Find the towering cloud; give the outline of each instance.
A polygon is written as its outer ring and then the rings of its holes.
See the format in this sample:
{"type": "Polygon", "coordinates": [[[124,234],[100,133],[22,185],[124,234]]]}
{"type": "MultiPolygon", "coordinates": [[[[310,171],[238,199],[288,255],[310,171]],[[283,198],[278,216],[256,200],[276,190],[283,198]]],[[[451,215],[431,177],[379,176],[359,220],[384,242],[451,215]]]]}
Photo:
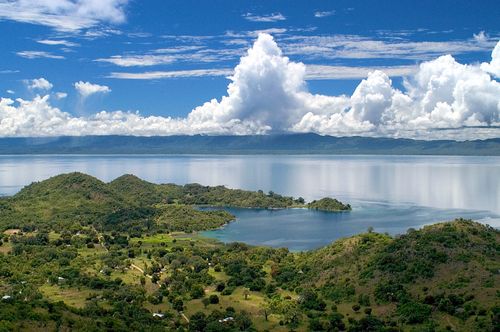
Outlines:
{"type": "MultiPolygon", "coordinates": [[[[406,93],[394,88],[388,76],[380,71],[371,72],[357,87],[352,96],[342,96],[334,97],[309,93],[305,81],[305,66],[300,63],[295,63],[284,57],[272,37],[262,33],[246,56],[242,58],[228,87],[227,96],[222,97],[220,102],[213,100],[193,110],[188,118],[191,122],[209,124],[204,130],[217,132],[217,126],[222,125],[226,128],[234,122],[258,133],[276,131],[316,132],[322,134],[347,135],[379,135],[417,137],[436,129],[452,129],[475,126],[497,126],[500,121],[500,84],[491,78],[484,68],[491,72],[491,67],[498,69],[494,62],[498,58],[493,51],[493,60],[482,69],[478,66],[458,64],[450,54],[432,61],[422,63],[414,76],[405,80],[406,93]]],[[[433,137],[440,134],[431,133],[433,137]]]]}
{"type": "MultiPolygon", "coordinates": [[[[304,64],[293,62],[283,55],[279,47],[269,34],[260,34],[253,46],[236,66],[225,96],[218,100],[214,99],[192,110],[185,119],[155,116],[145,117],[136,112],[101,112],[89,117],[75,117],[50,105],[48,96],[42,97],[38,96],[32,101],[4,99],[0,101],[0,136],[33,136],[103,134],[149,135],[198,134],[260,134],[276,132],[315,132],[320,134],[407,137],[423,139],[441,138],[470,139],[492,137],[500,137],[500,83],[489,75],[499,75],[500,41],[493,52],[491,62],[480,65],[462,65],[449,55],[444,55],[432,61],[421,63],[415,74],[405,79],[403,91],[395,88],[387,75],[381,71],[372,71],[357,87],[352,95],[330,96],[309,93],[305,79],[306,71],[304,64]]],[[[79,81],[75,87],[83,97],[96,93],[109,92],[110,88],[79,81]]]]}
{"type": "Polygon", "coordinates": [[[500,41],[496,46],[492,52],[492,59],[490,63],[483,63],[480,68],[487,72],[490,73],[498,78],[500,78],[500,41]]]}

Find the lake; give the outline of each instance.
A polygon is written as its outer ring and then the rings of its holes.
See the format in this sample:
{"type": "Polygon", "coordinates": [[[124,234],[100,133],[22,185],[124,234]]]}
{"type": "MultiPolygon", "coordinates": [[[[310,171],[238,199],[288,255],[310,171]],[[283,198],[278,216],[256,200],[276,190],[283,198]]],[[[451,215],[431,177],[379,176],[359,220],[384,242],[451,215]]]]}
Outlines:
{"type": "Polygon", "coordinates": [[[339,238],[366,231],[371,225],[376,231],[397,234],[404,233],[409,227],[418,228],[424,225],[459,217],[472,218],[500,228],[500,157],[412,156],[274,156],[267,155],[233,156],[187,156],[131,155],[127,156],[65,155],[61,156],[0,156],[0,195],[11,195],[33,181],[39,181],[61,173],[79,171],[93,175],[105,181],[109,181],[125,173],[131,173],[151,182],[184,184],[196,182],[206,185],[225,185],[232,188],[271,191],[286,195],[301,196],[308,200],[331,196],[353,205],[353,211],[345,213],[326,213],[301,209],[275,210],[228,209],[238,217],[236,221],[219,230],[211,231],[203,234],[225,241],[235,241],[279,247],[284,246],[294,250],[305,250],[319,247],[339,238]]]}

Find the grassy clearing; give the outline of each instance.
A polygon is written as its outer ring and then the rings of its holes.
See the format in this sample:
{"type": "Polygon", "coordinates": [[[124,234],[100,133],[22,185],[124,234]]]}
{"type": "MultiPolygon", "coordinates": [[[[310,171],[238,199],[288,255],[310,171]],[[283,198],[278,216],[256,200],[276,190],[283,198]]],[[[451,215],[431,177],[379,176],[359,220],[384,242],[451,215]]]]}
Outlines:
{"type": "Polygon", "coordinates": [[[87,299],[93,297],[97,292],[85,289],[80,289],[60,287],[55,285],[50,285],[46,284],[39,287],[39,290],[45,297],[54,302],[63,301],[66,305],[77,308],[83,308],[87,302],[87,299]]]}
{"type": "Polygon", "coordinates": [[[5,254],[7,254],[11,252],[12,248],[12,246],[10,242],[6,242],[8,243],[2,243],[2,245],[0,247],[0,253],[5,254]]]}
{"type": "Polygon", "coordinates": [[[13,235],[21,233],[21,229],[8,229],[3,232],[3,233],[10,236],[11,235],[13,235]]]}

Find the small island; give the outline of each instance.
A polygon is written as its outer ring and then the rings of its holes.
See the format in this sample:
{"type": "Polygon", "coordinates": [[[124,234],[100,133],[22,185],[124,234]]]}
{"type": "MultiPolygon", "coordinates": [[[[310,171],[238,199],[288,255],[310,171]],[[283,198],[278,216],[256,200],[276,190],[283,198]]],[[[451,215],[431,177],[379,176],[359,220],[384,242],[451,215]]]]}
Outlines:
{"type": "Polygon", "coordinates": [[[350,204],[345,204],[335,199],[327,197],[328,198],[323,198],[319,200],[315,200],[307,204],[307,208],[312,209],[323,211],[331,212],[340,211],[348,211],[352,210],[350,204]]]}
{"type": "Polygon", "coordinates": [[[195,232],[217,228],[233,220],[234,216],[224,209],[200,209],[198,206],[280,208],[298,207],[330,211],[347,211],[350,207],[330,197],[307,204],[304,200],[277,194],[198,185],[154,184],[127,174],[107,184],[81,172],[61,175],[29,185],[13,196],[0,198],[0,331],[228,331],[448,331],[447,326],[464,327],[454,331],[496,331],[500,320],[498,302],[500,255],[499,251],[500,233],[497,229],[464,219],[429,226],[395,237],[371,231],[341,239],[316,250],[294,253],[285,248],[253,246],[242,243],[224,243],[205,237],[195,232]]]}

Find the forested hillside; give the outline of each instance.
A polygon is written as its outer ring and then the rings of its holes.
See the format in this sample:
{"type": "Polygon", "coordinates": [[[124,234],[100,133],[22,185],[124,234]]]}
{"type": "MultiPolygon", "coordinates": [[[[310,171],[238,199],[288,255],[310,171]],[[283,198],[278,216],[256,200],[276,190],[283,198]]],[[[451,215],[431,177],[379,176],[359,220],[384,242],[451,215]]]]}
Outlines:
{"type": "MultiPolygon", "coordinates": [[[[284,249],[251,246],[239,243],[225,244],[199,236],[194,231],[219,227],[235,218],[223,210],[200,211],[193,206],[199,204],[274,207],[307,206],[302,200],[271,193],[252,192],[197,185],[154,185],[127,174],[107,184],[85,174],[71,173],[27,186],[16,195],[0,200],[0,331],[26,330],[43,331],[73,330],[80,331],[290,331],[498,331],[500,327],[500,231],[469,220],[457,220],[425,227],[396,237],[370,232],[339,240],[325,247],[313,251],[294,253],[284,249]]],[[[331,199],[321,201],[319,208],[341,203],[331,199]]]]}

